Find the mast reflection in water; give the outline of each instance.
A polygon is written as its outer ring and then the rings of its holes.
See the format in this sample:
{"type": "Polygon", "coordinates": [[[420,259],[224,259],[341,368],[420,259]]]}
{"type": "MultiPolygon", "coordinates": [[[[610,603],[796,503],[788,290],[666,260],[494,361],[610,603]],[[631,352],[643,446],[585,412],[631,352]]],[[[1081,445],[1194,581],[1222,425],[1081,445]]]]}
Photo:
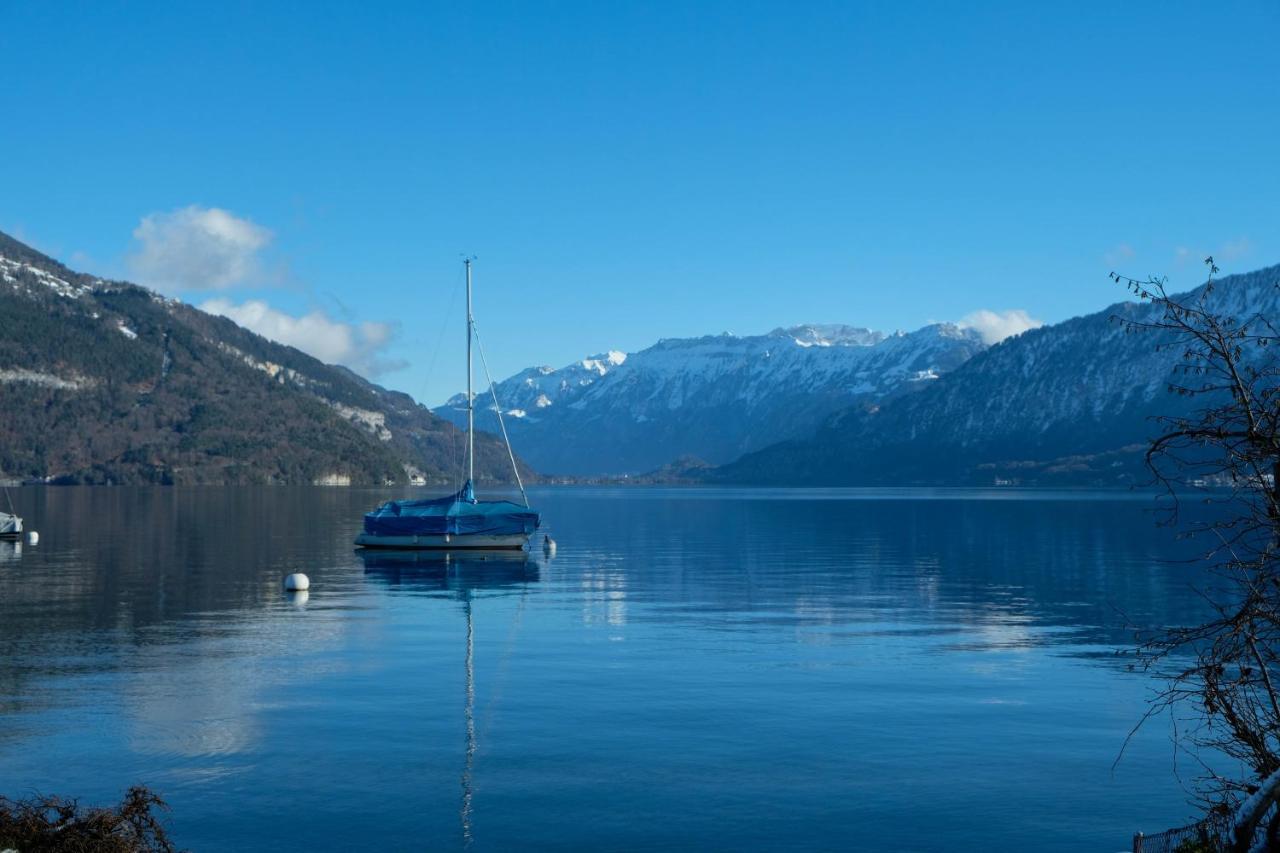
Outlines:
{"type": "Polygon", "coordinates": [[[465,758],[461,781],[461,803],[460,814],[463,848],[470,848],[474,841],[472,829],[474,764],[477,751],[475,715],[475,695],[473,593],[478,590],[521,586],[539,580],[539,564],[529,553],[521,551],[467,551],[375,550],[362,549],[357,552],[364,564],[367,576],[391,587],[424,590],[449,590],[455,592],[462,603],[466,625],[464,666],[465,672],[464,722],[465,734],[465,758]]]}
{"type": "Polygon", "coordinates": [[[988,490],[798,490],[537,488],[530,498],[554,524],[560,548],[551,564],[529,555],[352,553],[360,515],[385,489],[15,489],[15,510],[42,534],[38,547],[0,542],[0,756],[10,797],[38,789],[112,803],[129,784],[148,783],[169,801],[172,835],[188,850],[377,849],[789,849],[802,841],[808,849],[1119,849],[1136,827],[1181,825],[1189,812],[1160,727],[1142,731],[1113,772],[1112,764],[1152,685],[1112,653],[1133,640],[1129,627],[1192,623],[1201,612],[1179,544],[1153,525],[1144,495],[988,490]],[[306,602],[282,593],[280,579],[296,571],[312,578],[306,602]],[[306,819],[281,821],[281,803],[306,819]]]}

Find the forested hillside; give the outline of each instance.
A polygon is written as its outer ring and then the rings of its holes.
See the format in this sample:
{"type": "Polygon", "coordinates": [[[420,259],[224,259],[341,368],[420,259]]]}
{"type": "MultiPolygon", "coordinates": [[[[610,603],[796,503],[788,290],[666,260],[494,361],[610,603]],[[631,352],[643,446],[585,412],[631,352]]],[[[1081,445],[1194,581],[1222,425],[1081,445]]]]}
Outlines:
{"type": "MultiPolygon", "coordinates": [[[[387,391],[338,366],[327,365],[291,347],[276,344],[232,323],[129,283],[108,281],[77,273],[0,232],[0,479],[33,479],[85,483],[220,483],[407,482],[416,476],[441,485],[457,480],[464,438],[458,429],[401,393],[387,391]]],[[[477,475],[483,479],[510,480],[510,465],[500,438],[477,434],[477,475]]]]}
{"type": "MultiPolygon", "coordinates": [[[[997,481],[1022,484],[1127,485],[1146,480],[1142,451],[1158,429],[1154,416],[1183,413],[1205,401],[1167,393],[1181,350],[1160,349],[1157,334],[1129,334],[1112,317],[1144,318],[1156,309],[1145,303],[1125,302],[1087,316],[1024,332],[979,354],[918,393],[893,399],[876,408],[850,408],[835,414],[811,437],[775,445],[700,475],[703,480],[738,483],[889,484],[991,484],[997,481]]],[[[1224,316],[1280,318],[1280,265],[1217,281],[1206,305],[1224,316]]],[[[1199,289],[1178,299],[1198,298],[1199,289]]]]}

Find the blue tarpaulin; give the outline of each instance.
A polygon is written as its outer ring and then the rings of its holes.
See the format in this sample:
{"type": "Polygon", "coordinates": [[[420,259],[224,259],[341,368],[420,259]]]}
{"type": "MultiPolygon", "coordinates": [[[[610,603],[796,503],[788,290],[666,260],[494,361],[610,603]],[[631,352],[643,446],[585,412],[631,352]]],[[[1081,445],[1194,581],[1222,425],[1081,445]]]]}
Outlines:
{"type": "Polygon", "coordinates": [[[531,534],[540,524],[538,512],[510,501],[476,501],[470,481],[455,495],[430,500],[401,500],[389,501],[363,517],[365,534],[380,536],[402,536],[456,534],[504,535],[531,534]]]}

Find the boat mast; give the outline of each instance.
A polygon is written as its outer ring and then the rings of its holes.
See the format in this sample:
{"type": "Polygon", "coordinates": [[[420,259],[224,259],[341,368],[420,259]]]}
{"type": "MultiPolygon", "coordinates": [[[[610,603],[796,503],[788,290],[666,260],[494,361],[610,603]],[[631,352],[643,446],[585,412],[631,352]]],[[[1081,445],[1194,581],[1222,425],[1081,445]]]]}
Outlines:
{"type": "Polygon", "coordinates": [[[472,328],[473,324],[472,307],[472,291],[471,258],[464,260],[466,271],[467,359],[467,468],[467,484],[474,490],[474,397],[472,389],[472,328]]]}

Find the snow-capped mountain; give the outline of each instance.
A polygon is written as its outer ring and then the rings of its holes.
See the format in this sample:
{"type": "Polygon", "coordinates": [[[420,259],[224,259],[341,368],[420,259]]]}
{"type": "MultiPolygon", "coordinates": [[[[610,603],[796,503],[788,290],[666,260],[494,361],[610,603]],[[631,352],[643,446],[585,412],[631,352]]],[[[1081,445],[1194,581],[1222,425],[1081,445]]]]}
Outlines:
{"type": "MultiPolygon", "coordinates": [[[[547,366],[529,368],[498,384],[498,397],[507,418],[526,418],[531,416],[536,420],[543,411],[558,405],[562,407],[576,398],[585,389],[625,362],[626,353],[612,351],[584,359],[558,369],[547,366]]],[[[458,394],[451,398],[441,412],[450,418],[458,408],[465,412],[465,394],[458,394]]],[[[487,392],[477,400],[477,406],[492,409],[492,398],[487,392]]],[[[458,421],[459,425],[465,424],[465,416],[458,421]]]]}
{"type": "MultiPolygon", "coordinates": [[[[1090,315],[1035,329],[997,344],[916,394],[889,401],[874,411],[852,406],[832,415],[812,437],[767,448],[708,474],[707,479],[740,483],[811,483],[853,485],[889,483],[970,483],[990,485],[993,481],[1114,485],[1144,480],[1142,451],[1157,429],[1153,416],[1182,414],[1204,401],[1166,393],[1180,350],[1158,349],[1160,334],[1129,334],[1111,318],[1152,319],[1157,309],[1148,303],[1124,302],[1090,315]]],[[[1219,315],[1280,317],[1280,265],[1225,278],[1216,282],[1208,303],[1219,315]]],[[[1199,291],[1179,297],[1189,302],[1199,291]]]]}
{"type": "MultiPolygon", "coordinates": [[[[830,413],[850,405],[870,405],[925,386],[985,348],[978,333],[952,324],[935,324],[910,333],[888,334],[845,325],[812,325],[777,329],[765,335],[739,337],[728,333],[689,339],[666,339],[637,353],[608,352],[559,368],[529,368],[497,384],[497,391],[514,447],[540,471],[556,474],[608,474],[646,472],[685,455],[720,464],[777,441],[809,435],[830,413]]],[[[460,393],[435,412],[460,424],[465,421],[465,396],[460,393]]],[[[477,399],[478,428],[496,429],[497,425],[488,393],[477,399]]]]}

